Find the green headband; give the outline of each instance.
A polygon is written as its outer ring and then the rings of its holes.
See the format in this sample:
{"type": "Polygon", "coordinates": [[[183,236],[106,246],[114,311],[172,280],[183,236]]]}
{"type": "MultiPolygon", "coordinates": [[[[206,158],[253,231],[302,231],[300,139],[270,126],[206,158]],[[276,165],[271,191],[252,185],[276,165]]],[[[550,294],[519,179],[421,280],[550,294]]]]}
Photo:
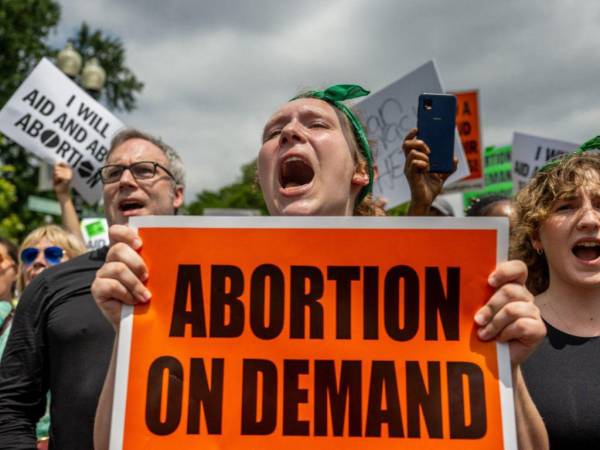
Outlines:
{"type": "Polygon", "coordinates": [[[539,171],[540,172],[544,173],[548,172],[559,164],[567,158],[578,155],[580,155],[590,150],[600,150],[600,135],[599,135],[583,143],[577,150],[572,153],[565,154],[558,157],[546,163],[539,171]]]}
{"type": "Polygon", "coordinates": [[[357,197],[356,204],[359,204],[366,196],[372,192],[374,176],[374,166],[373,155],[364,128],[353,112],[342,102],[351,99],[368,95],[370,92],[357,85],[343,85],[341,84],[332,86],[322,91],[311,91],[296,97],[290,100],[295,100],[299,98],[315,98],[323,100],[327,102],[342,112],[347,117],[351,124],[360,147],[361,151],[367,162],[369,179],[368,185],[363,188],[357,197]]]}

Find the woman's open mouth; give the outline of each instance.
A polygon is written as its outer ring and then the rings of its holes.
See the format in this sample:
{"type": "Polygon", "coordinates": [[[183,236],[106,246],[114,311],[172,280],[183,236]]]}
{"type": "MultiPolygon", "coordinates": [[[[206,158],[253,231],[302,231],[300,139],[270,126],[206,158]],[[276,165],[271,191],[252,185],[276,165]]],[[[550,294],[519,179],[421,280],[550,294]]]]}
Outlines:
{"type": "Polygon", "coordinates": [[[279,170],[279,182],[282,189],[288,191],[298,191],[308,187],[314,178],[315,173],[311,165],[303,159],[297,156],[290,156],[282,161],[279,170]]]}
{"type": "Polygon", "coordinates": [[[600,242],[596,241],[581,241],[574,245],[572,249],[572,253],[579,259],[583,261],[590,262],[600,258],[600,242]]]}

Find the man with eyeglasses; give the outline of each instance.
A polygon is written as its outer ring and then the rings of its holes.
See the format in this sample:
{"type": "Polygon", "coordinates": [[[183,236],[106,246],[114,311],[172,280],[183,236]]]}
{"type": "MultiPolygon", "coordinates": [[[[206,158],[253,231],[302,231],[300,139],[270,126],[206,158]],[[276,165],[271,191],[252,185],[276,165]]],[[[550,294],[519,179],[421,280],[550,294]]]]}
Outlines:
{"type": "MultiPolygon", "coordinates": [[[[51,393],[51,414],[50,448],[65,450],[92,449],[95,410],[108,366],[114,339],[114,330],[98,309],[89,291],[97,270],[105,263],[107,248],[102,248],[48,269],[34,279],[23,293],[13,321],[11,337],[0,365],[0,450],[35,449],[35,424],[44,411],[47,390],[51,393]],[[12,351],[10,347],[20,347],[18,352],[12,351]]],[[[105,213],[109,225],[127,225],[129,217],[141,215],[174,215],[183,202],[184,180],[183,164],[175,151],[160,140],[136,130],[128,129],[115,136],[100,175],[104,186],[103,190],[105,213]]]]}

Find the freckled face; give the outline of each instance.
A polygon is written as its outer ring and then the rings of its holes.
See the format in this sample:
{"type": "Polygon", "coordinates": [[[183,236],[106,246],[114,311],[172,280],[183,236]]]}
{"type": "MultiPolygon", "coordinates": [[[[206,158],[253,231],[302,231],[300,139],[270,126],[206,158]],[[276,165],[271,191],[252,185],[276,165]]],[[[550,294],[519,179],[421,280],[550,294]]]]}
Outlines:
{"type": "Polygon", "coordinates": [[[357,173],[355,162],[334,108],[326,102],[316,99],[304,98],[291,101],[280,108],[266,124],[263,135],[263,144],[259,152],[258,163],[259,182],[268,208],[271,215],[352,215],[355,199],[361,188],[368,183],[368,179],[362,174],[357,173]]]}
{"type": "Polygon", "coordinates": [[[550,275],[550,282],[560,282],[580,287],[600,287],[600,178],[595,174],[596,182],[581,187],[573,197],[558,200],[553,206],[549,217],[541,224],[539,232],[539,239],[533,241],[535,247],[543,249],[548,262],[550,275]]]}

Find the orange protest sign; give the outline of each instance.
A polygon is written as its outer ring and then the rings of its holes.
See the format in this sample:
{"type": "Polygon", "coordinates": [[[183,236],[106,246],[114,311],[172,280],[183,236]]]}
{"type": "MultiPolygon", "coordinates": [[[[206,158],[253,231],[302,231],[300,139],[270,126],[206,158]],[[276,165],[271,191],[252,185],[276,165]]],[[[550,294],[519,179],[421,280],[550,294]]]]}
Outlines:
{"type": "Polygon", "coordinates": [[[506,346],[478,340],[472,315],[491,295],[486,279],[499,260],[506,258],[507,223],[501,219],[467,220],[396,218],[246,218],[147,217],[134,219],[144,243],[141,253],[151,271],[148,286],[154,296],[149,304],[127,310],[121,323],[110,449],[282,449],[291,450],[423,448],[467,449],[516,449],[509,357],[506,346]]]}
{"type": "Polygon", "coordinates": [[[457,104],[456,123],[463,147],[469,166],[471,174],[462,180],[471,180],[482,179],[483,175],[482,160],[482,153],[481,136],[479,119],[478,90],[458,92],[453,92],[457,99],[457,104]]]}

